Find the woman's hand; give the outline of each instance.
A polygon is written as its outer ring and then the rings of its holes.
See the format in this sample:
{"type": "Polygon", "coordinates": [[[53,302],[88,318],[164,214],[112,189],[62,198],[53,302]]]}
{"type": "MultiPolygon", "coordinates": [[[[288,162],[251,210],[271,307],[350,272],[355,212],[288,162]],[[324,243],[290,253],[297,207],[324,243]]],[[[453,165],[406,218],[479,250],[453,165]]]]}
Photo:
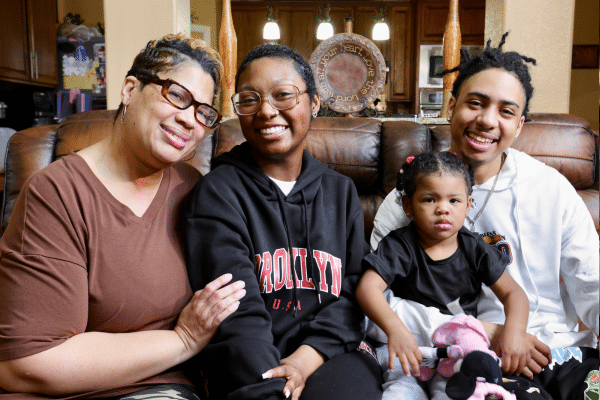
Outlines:
{"type": "Polygon", "coordinates": [[[232,274],[224,274],[208,284],[201,290],[195,292],[192,298],[182,311],[174,329],[183,342],[187,350],[194,355],[201,351],[211,340],[220,324],[239,307],[239,300],[245,296],[244,281],[238,281],[228,285],[232,278],[232,274]]]}
{"type": "Polygon", "coordinates": [[[281,365],[268,371],[263,374],[263,378],[266,379],[281,377],[285,378],[287,381],[283,391],[284,396],[287,398],[292,394],[292,400],[298,400],[309,376],[321,365],[326,361],[319,352],[310,346],[306,345],[301,345],[296,351],[289,356],[281,360],[281,365]]]}
{"type": "Polygon", "coordinates": [[[402,325],[387,334],[388,338],[389,366],[390,371],[393,371],[394,367],[395,359],[398,358],[404,373],[407,376],[411,376],[411,368],[413,372],[413,375],[418,377],[420,374],[420,368],[419,366],[422,361],[422,355],[414,337],[406,327],[402,325]]]}

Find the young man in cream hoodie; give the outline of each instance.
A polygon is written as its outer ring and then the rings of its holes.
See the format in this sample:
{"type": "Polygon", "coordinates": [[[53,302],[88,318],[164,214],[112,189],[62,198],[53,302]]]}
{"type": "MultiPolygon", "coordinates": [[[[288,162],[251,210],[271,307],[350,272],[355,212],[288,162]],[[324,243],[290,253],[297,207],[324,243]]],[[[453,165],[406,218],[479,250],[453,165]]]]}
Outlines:
{"type": "MultiPolygon", "coordinates": [[[[501,52],[506,33],[498,48],[491,48],[489,43],[483,52],[471,58],[464,54],[460,65],[454,69],[460,73],[454,85],[448,111],[452,136],[451,151],[461,154],[476,173],[472,209],[465,223],[468,228],[479,233],[490,243],[512,257],[507,269],[528,295],[530,314],[528,326],[530,354],[524,376],[533,380],[532,385],[551,395],[554,400],[581,399],[586,388],[585,380],[592,370],[598,370],[599,294],[599,267],[598,236],[592,219],[584,203],[568,180],[556,170],[510,147],[521,131],[533,91],[526,62],[536,62],[515,52],[501,52]],[[591,329],[578,332],[578,317],[591,329]]],[[[386,198],[376,214],[371,241],[372,250],[376,249],[380,240],[390,232],[410,223],[399,202],[401,194],[394,189],[386,198]]],[[[390,298],[390,304],[421,329],[424,336],[430,337],[435,328],[452,317],[402,299],[390,298]]],[[[502,305],[488,287],[484,288],[478,307],[478,319],[484,322],[494,350],[494,340],[504,321],[502,305]]],[[[371,322],[368,331],[375,330],[371,322]]]]}

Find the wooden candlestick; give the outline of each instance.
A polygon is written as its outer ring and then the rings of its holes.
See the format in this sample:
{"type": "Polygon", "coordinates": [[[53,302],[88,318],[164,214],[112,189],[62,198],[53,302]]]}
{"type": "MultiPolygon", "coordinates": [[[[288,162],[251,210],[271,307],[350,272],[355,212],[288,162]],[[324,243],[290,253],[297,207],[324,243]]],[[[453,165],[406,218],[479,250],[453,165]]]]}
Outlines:
{"type": "Polygon", "coordinates": [[[222,79],[221,110],[222,117],[229,117],[233,116],[233,109],[231,101],[231,97],[235,92],[234,83],[235,85],[235,74],[237,66],[237,39],[232,19],[231,6],[230,0],[223,0],[221,25],[219,35],[219,51],[223,62],[224,70],[222,79]]]}
{"type": "MultiPolygon", "coordinates": [[[[448,19],[445,29],[443,39],[443,69],[445,70],[454,68],[459,65],[460,61],[461,36],[459,18],[459,13],[458,0],[450,0],[448,19]]],[[[443,78],[443,99],[442,108],[440,112],[440,118],[447,118],[448,104],[451,97],[452,86],[458,75],[457,71],[450,74],[445,74],[443,78]]]]}
{"type": "MultiPolygon", "coordinates": [[[[347,33],[353,33],[353,18],[351,17],[346,17],[344,20],[344,32],[347,33]]],[[[355,116],[351,113],[343,115],[346,117],[352,117],[355,116]]]]}
{"type": "Polygon", "coordinates": [[[344,19],[345,27],[345,33],[353,33],[353,18],[351,17],[347,17],[344,19]]]}

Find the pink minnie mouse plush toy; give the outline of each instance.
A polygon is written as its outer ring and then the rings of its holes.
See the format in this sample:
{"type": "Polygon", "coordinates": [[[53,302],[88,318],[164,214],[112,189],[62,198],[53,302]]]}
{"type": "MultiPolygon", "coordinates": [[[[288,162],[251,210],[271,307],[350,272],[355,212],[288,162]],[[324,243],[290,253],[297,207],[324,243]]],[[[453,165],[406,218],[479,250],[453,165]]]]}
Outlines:
{"type": "MultiPolygon", "coordinates": [[[[464,358],[467,354],[477,350],[487,353],[495,359],[497,358],[495,352],[489,350],[490,343],[481,322],[471,316],[461,315],[439,326],[434,332],[432,336],[432,343],[436,348],[441,349],[446,348],[446,354],[443,358],[439,357],[439,350],[437,358],[441,358],[438,365],[437,370],[440,374],[447,378],[451,377],[454,373],[454,366],[458,360],[464,358]]],[[[433,369],[425,365],[421,365],[420,372],[420,376],[422,380],[427,380],[431,378],[434,373],[433,369]]],[[[423,354],[425,358],[428,355],[423,354]]]]}

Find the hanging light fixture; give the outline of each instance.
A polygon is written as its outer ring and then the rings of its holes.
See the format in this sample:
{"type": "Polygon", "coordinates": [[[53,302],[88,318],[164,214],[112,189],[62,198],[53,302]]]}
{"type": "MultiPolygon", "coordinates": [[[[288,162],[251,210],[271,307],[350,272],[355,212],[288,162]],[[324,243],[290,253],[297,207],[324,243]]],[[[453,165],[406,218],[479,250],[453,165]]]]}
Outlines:
{"type": "Polygon", "coordinates": [[[317,29],[317,34],[316,36],[318,40],[325,40],[329,38],[334,35],[333,27],[331,23],[330,12],[330,7],[327,2],[324,7],[321,11],[322,16],[322,20],[317,29]]]}
{"type": "Polygon", "coordinates": [[[263,39],[268,40],[280,40],[280,29],[277,23],[277,16],[271,3],[268,6],[268,12],[267,21],[263,29],[263,39]]]}
{"type": "Polygon", "coordinates": [[[387,23],[386,8],[384,4],[382,4],[376,14],[375,19],[376,23],[373,28],[372,35],[373,40],[380,41],[389,40],[390,34],[389,27],[387,23]]]}

